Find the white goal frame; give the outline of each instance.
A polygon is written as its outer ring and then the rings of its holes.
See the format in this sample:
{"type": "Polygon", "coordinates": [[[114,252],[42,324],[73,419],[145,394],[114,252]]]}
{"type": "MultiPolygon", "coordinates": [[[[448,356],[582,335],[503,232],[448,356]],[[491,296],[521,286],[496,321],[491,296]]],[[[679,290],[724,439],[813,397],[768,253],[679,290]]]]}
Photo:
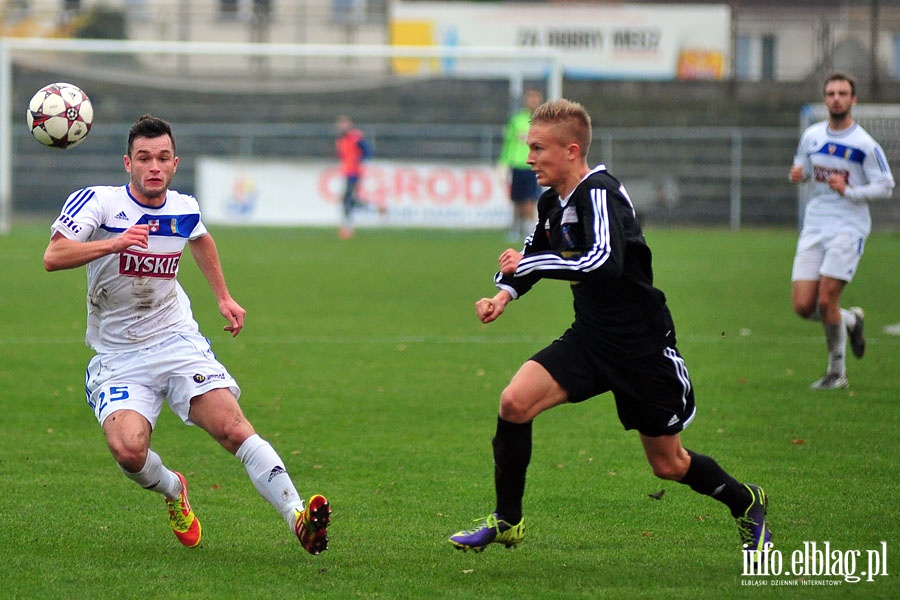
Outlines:
{"type": "MultiPolygon", "coordinates": [[[[481,76],[494,76],[509,80],[512,98],[521,95],[526,77],[534,77],[536,72],[547,81],[547,96],[552,99],[562,97],[564,68],[560,51],[554,48],[498,47],[450,47],[371,45],[269,44],[110,40],[27,38],[1,38],[0,43],[0,234],[8,233],[11,227],[12,191],[12,128],[19,122],[13,120],[12,93],[12,71],[13,55],[17,52],[75,52],[93,54],[140,54],[187,56],[331,58],[376,59],[483,59],[499,61],[504,66],[495,73],[480,73],[481,76]]],[[[460,74],[448,73],[446,77],[460,77],[460,74]]],[[[24,116],[20,123],[24,128],[24,116]]]]}

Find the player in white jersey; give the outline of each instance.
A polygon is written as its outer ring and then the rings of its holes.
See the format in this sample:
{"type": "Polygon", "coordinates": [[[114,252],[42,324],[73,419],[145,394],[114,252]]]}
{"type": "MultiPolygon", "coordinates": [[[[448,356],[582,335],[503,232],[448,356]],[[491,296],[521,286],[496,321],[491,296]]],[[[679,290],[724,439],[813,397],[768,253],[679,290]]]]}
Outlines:
{"type": "Polygon", "coordinates": [[[812,389],[838,389],[848,387],[845,356],[848,334],[852,351],[858,359],[865,353],[864,312],[860,307],[840,308],[841,293],[856,273],[872,225],[867,202],[890,198],[895,183],[882,148],[851,116],[852,107],[857,101],[854,80],[841,73],[833,73],[824,83],[824,101],[829,113],[829,119],[812,125],[802,134],[789,176],[791,182],[800,183],[811,179],[811,192],[805,210],[792,271],[792,301],[795,312],[803,318],[819,320],[823,323],[828,351],[828,363],[824,377],[812,384],[812,389]]]}
{"type": "Polygon", "coordinates": [[[188,298],[175,277],[186,244],[217,299],[220,312],[229,322],[223,329],[235,336],[243,329],[245,310],[233,299],[226,285],[215,242],[201,221],[199,207],[195,198],[168,189],[179,162],[170,125],[165,121],[145,114],[130,128],[124,164],[131,181],[122,187],[88,187],[71,194],[51,228],[51,239],[43,257],[48,272],[87,265],[87,342],[97,352],[88,365],[86,380],[87,402],[101,426],[109,449],[124,474],[142,487],[163,494],[174,534],[183,545],[194,548],[201,543],[202,528],[189,503],[187,483],[183,475],[165,466],[149,444],[164,401],[185,424],[200,426],[241,461],[258,492],[275,507],[308,552],[318,554],[327,548],[327,527],[330,521],[330,507],[323,495],[314,495],[304,504],[274,447],[256,433],[238,405],[239,386],[223,365],[219,363],[193,317],[188,298]]]}

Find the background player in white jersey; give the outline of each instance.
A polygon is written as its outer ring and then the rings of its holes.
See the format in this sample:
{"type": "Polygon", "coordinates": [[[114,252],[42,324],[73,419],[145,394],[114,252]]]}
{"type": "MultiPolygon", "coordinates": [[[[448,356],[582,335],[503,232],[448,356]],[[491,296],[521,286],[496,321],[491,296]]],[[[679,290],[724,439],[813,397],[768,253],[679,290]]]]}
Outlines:
{"type": "Polygon", "coordinates": [[[199,205],[194,198],[169,189],[179,161],[170,125],[165,121],[145,114],[130,127],[124,164],[131,182],[121,187],[89,187],[72,193],[51,229],[51,239],[43,257],[48,272],[86,265],[88,322],[86,341],[97,353],[88,366],[86,376],[87,402],[101,425],[108,447],[124,474],[142,487],[164,495],[171,525],[178,540],[188,548],[200,545],[202,533],[200,523],[190,506],[186,478],[164,466],[160,456],[151,449],[151,437],[164,401],[184,423],[198,425],[241,461],[258,492],[278,510],[309,553],[318,554],[327,548],[327,526],[330,520],[330,506],[322,495],[313,495],[305,505],[274,448],[257,434],[238,404],[241,389],[223,365],[219,363],[193,317],[188,298],[175,278],[185,244],[208,282],[228,323],[223,329],[235,336],[243,329],[245,310],[233,299],[226,284],[215,243],[200,219],[199,205]]]}
{"type": "Polygon", "coordinates": [[[814,389],[838,389],[847,387],[845,356],[848,333],[853,354],[860,359],[865,352],[864,313],[861,307],[840,308],[841,293],[856,273],[872,225],[867,202],[890,198],[895,183],[881,146],[852,118],[851,111],[857,100],[854,80],[842,73],[833,73],[824,83],[824,102],[830,118],[811,126],[802,134],[789,176],[791,182],[798,183],[811,179],[811,192],[805,210],[792,271],[792,301],[795,312],[802,317],[823,322],[828,352],[828,364],[825,375],[810,386],[814,389]]]}

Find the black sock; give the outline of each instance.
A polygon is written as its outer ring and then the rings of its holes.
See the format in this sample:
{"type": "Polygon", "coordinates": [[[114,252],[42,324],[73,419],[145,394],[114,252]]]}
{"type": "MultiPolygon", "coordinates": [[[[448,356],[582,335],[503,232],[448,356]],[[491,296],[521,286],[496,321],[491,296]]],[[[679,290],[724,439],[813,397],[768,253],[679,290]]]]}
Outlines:
{"type": "Polygon", "coordinates": [[[733,516],[739,516],[751,503],[753,499],[751,494],[744,484],[740,483],[721,468],[715,460],[710,457],[686,450],[691,457],[691,463],[686,475],[679,481],[699,493],[712,497],[728,506],[733,516]]]}
{"type": "Polygon", "coordinates": [[[495,488],[497,501],[496,512],[500,518],[514,525],[522,519],[522,500],[524,493],[527,467],[530,461],[532,448],[532,421],[522,424],[506,421],[498,416],[497,430],[492,442],[495,468],[495,488]]]}

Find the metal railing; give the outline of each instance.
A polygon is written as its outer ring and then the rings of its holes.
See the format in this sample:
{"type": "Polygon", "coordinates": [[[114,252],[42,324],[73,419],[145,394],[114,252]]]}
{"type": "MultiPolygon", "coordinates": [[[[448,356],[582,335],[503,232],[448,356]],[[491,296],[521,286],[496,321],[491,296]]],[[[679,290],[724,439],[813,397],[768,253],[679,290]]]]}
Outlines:
{"type": "MultiPolygon", "coordinates": [[[[590,157],[592,163],[603,163],[627,186],[637,208],[648,221],[660,224],[695,223],[727,226],[735,230],[747,225],[794,225],[797,217],[797,189],[786,181],[798,137],[795,128],[686,127],[682,128],[646,128],[596,129],[590,157]]],[[[14,214],[56,212],[67,194],[85,185],[124,183],[125,175],[121,162],[128,123],[100,123],[92,130],[90,142],[64,152],[49,150],[32,141],[23,127],[14,132],[13,197],[14,214]]],[[[176,188],[194,194],[194,166],[200,156],[245,157],[249,160],[332,160],[334,130],[323,124],[224,124],[179,124],[176,133],[180,162],[176,188]]],[[[361,124],[380,158],[396,160],[494,163],[502,142],[502,127],[479,125],[405,125],[381,123],[361,124]]],[[[891,212],[894,226],[900,219],[891,212]]]]}

